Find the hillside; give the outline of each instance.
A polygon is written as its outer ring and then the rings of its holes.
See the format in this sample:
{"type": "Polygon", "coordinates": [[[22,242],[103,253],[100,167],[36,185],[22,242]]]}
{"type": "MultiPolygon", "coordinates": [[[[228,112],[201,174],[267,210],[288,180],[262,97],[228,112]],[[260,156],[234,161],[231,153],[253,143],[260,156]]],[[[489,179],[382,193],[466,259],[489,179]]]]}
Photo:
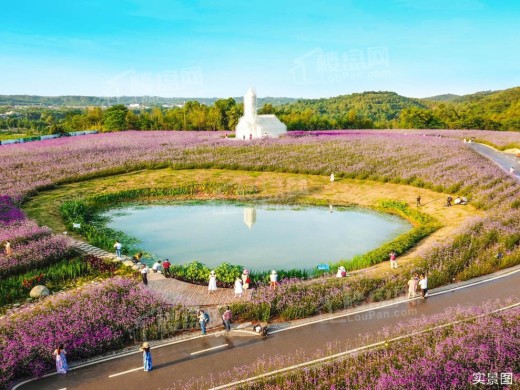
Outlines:
{"type": "Polygon", "coordinates": [[[403,109],[414,107],[426,109],[428,107],[418,99],[409,98],[401,96],[394,92],[371,92],[348,94],[326,99],[301,99],[295,102],[282,105],[274,110],[287,125],[289,129],[339,128],[359,128],[388,127],[388,123],[397,119],[403,109]]]}
{"type": "MultiPolygon", "coordinates": [[[[461,96],[449,94],[435,96],[428,99],[418,99],[405,97],[393,92],[367,92],[320,99],[301,99],[264,97],[258,99],[259,114],[276,114],[289,130],[349,129],[368,128],[412,128],[457,129],[520,130],[520,87],[499,91],[487,91],[461,96]]],[[[95,130],[107,131],[131,129],[144,130],[233,130],[242,114],[242,98],[229,99],[203,98],[199,99],[136,97],[121,97],[114,101],[101,97],[75,96],[47,97],[21,95],[15,96],[5,95],[0,97],[0,128],[10,133],[28,129],[37,133],[68,131],[95,130]],[[21,107],[3,106],[1,102],[20,103],[21,107]],[[139,102],[141,107],[126,107],[139,102]],[[113,121],[112,115],[117,116],[117,122],[113,121]]]]}
{"type": "MultiPolygon", "coordinates": [[[[118,104],[130,105],[131,104],[139,104],[145,106],[176,105],[181,105],[188,101],[196,101],[205,105],[212,105],[220,98],[192,98],[174,97],[170,98],[154,96],[130,96],[112,97],[90,96],[58,96],[54,97],[33,95],[0,95],[0,106],[32,106],[55,107],[78,107],[101,106],[110,106],[118,104]]],[[[288,103],[296,100],[295,98],[277,97],[258,98],[259,104],[269,103],[275,106],[288,103]]],[[[237,97],[233,99],[238,102],[242,102],[243,97],[237,97]]]]}

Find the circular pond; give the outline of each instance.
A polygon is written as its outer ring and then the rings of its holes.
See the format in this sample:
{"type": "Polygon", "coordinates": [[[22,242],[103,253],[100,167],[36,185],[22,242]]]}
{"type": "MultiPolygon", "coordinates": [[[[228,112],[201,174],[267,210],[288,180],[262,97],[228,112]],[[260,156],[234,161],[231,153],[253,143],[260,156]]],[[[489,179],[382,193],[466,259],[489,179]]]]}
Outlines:
{"type": "Polygon", "coordinates": [[[212,268],[224,262],[241,265],[254,270],[305,268],[314,268],[317,264],[332,262],[362,254],[405,232],[412,227],[408,222],[398,217],[362,209],[268,205],[257,204],[211,203],[179,203],[164,205],[129,206],[112,210],[104,214],[109,217],[108,227],[121,231],[138,239],[141,248],[161,259],[168,258],[176,265],[198,260],[212,268]]]}

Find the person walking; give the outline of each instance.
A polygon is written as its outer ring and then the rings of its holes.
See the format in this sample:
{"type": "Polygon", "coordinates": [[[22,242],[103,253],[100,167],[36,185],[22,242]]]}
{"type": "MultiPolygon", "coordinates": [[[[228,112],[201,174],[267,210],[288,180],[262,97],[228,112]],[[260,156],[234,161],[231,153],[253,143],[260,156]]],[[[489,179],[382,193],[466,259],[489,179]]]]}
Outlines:
{"type": "Polygon", "coordinates": [[[117,258],[121,258],[121,253],[122,245],[117,239],[114,245],[115,250],[117,258]]]}
{"type": "Polygon", "coordinates": [[[200,310],[199,311],[198,318],[201,329],[201,331],[202,335],[206,335],[206,326],[208,322],[209,324],[209,315],[202,309],[200,310]]]}
{"type": "Polygon", "coordinates": [[[278,276],[275,270],[272,270],[270,276],[270,287],[271,289],[276,290],[278,280],[278,276]]]}
{"type": "Polygon", "coordinates": [[[235,298],[241,298],[243,293],[242,281],[241,279],[237,277],[235,281],[234,286],[235,298]]]}
{"type": "Polygon", "coordinates": [[[5,249],[5,254],[8,256],[12,255],[13,252],[12,249],[10,241],[7,240],[4,245],[5,249]]]}
{"type": "Polygon", "coordinates": [[[332,172],[330,176],[330,181],[332,184],[335,180],[335,176],[333,172],[332,172]]]}
{"type": "Polygon", "coordinates": [[[422,299],[426,299],[428,295],[428,291],[427,280],[426,276],[423,274],[421,274],[419,282],[419,285],[421,289],[422,299]]]}
{"type": "Polygon", "coordinates": [[[65,349],[63,344],[60,344],[57,349],[54,350],[53,355],[55,359],[57,372],[59,374],[66,374],[68,370],[68,366],[66,356],[67,353],[65,349]]]}
{"type": "Polygon", "coordinates": [[[392,250],[389,255],[390,265],[391,265],[391,269],[398,268],[396,257],[397,256],[395,251],[393,250],[392,250]]]}
{"type": "Polygon", "coordinates": [[[140,271],[144,285],[147,285],[148,283],[147,275],[149,271],[147,266],[144,264],[142,264],[141,267],[140,271]]]}
{"type": "Polygon", "coordinates": [[[215,271],[212,270],[210,273],[209,281],[208,286],[208,291],[210,294],[216,291],[217,289],[217,282],[216,278],[215,271]]]}
{"type": "Polygon", "coordinates": [[[143,352],[143,361],[144,371],[151,371],[152,369],[152,358],[150,350],[150,347],[148,342],[144,342],[139,350],[139,351],[143,352]]]}
{"type": "Polygon", "coordinates": [[[230,326],[232,315],[232,313],[229,306],[226,306],[226,310],[224,312],[222,316],[223,324],[225,328],[226,333],[229,333],[231,329],[231,324],[230,326]]]}
{"type": "Polygon", "coordinates": [[[451,207],[452,205],[453,198],[450,196],[449,197],[448,195],[447,200],[446,206],[448,207],[451,207]]]}
{"type": "Polygon", "coordinates": [[[422,206],[421,201],[421,196],[418,196],[416,199],[416,203],[417,207],[422,206]]]}
{"type": "Polygon", "coordinates": [[[171,263],[170,263],[169,259],[165,259],[165,260],[162,264],[162,265],[164,272],[164,276],[166,277],[170,277],[171,275],[170,271],[170,267],[171,263]]]}

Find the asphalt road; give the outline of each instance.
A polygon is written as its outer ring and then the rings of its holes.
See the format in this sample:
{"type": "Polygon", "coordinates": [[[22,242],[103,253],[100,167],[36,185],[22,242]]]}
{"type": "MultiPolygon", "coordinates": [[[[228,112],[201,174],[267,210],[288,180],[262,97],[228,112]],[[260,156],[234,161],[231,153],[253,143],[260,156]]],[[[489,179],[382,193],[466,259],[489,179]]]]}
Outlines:
{"type": "Polygon", "coordinates": [[[401,299],[398,303],[375,309],[358,308],[355,313],[339,315],[334,318],[284,329],[264,338],[257,336],[243,336],[233,335],[233,330],[228,337],[221,334],[201,337],[157,348],[152,348],[153,369],[150,373],[142,371],[142,354],[138,353],[72,370],[67,375],[54,375],[21,385],[16,389],[96,389],[125,390],[170,389],[179,388],[192,378],[211,375],[217,377],[220,372],[232,370],[236,367],[253,363],[258,357],[291,354],[298,350],[304,350],[310,354],[318,349],[323,349],[329,342],[347,344],[351,347],[363,345],[359,336],[369,333],[374,334],[385,327],[395,325],[423,315],[431,315],[443,312],[446,308],[458,305],[469,306],[478,306],[490,300],[512,298],[520,302],[520,270],[499,278],[453,291],[433,293],[427,300],[416,299],[410,300],[401,299]]]}
{"type": "Polygon", "coordinates": [[[482,144],[476,143],[471,143],[466,145],[491,160],[498,165],[505,171],[509,172],[510,168],[513,167],[514,169],[514,175],[520,180],[520,159],[513,154],[507,154],[496,150],[492,148],[482,144]]]}

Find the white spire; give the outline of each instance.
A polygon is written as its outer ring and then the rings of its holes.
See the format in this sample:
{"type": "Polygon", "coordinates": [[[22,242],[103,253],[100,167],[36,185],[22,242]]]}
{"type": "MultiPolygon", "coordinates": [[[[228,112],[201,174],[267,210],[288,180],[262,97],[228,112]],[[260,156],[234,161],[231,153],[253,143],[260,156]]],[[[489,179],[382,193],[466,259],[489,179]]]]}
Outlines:
{"type": "Polygon", "coordinates": [[[256,117],[256,101],[257,99],[255,90],[251,86],[244,96],[244,115],[246,118],[250,118],[252,119],[256,117]]]}

